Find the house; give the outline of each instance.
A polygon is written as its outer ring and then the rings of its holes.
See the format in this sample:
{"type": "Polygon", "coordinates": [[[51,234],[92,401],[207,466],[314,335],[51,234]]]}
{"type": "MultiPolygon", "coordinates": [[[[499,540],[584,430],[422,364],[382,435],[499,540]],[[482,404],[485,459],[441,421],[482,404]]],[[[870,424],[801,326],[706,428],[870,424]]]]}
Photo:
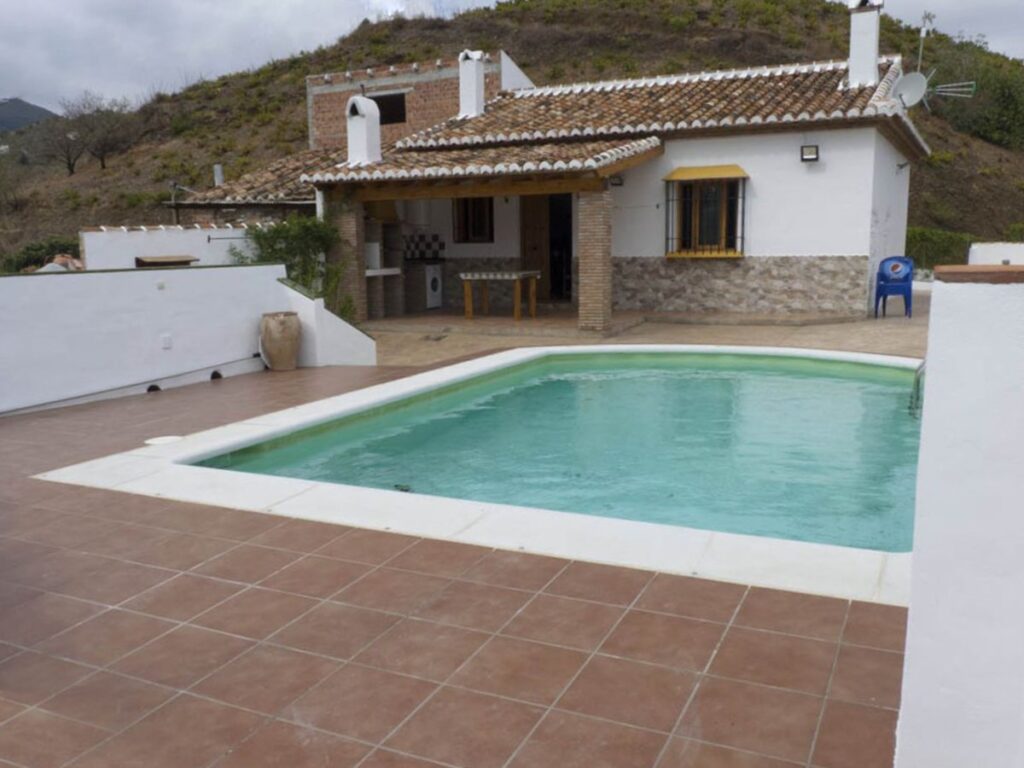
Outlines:
{"type": "MultiPolygon", "coordinates": [[[[487,99],[486,58],[477,51],[461,55],[459,114],[393,142],[381,126],[384,110],[370,98],[352,95],[346,111],[347,160],[310,165],[300,179],[316,186],[327,216],[336,219],[345,244],[345,284],[360,320],[400,309],[399,290],[363,260],[390,237],[406,257],[443,256],[444,305],[456,310],[460,304],[460,273],[471,271],[540,270],[539,298],[573,302],[581,329],[607,331],[613,309],[864,315],[875,265],[881,258],[904,251],[910,164],[930,152],[893,89],[903,72],[899,56],[878,56],[881,3],[852,7],[848,60],[507,90],[487,99]]],[[[400,282],[416,260],[391,261],[392,282],[400,282]]]]}
{"type": "MultiPolygon", "coordinates": [[[[234,223],[279,220],[293,213],[312,215],[317,211],[313,186],[300,180],[301,173],[309,167],[334,163],[344,156],[347,137],[346,106],[352,95],[361,94],[374,101],[380,111],[381,140],[389,143],[434,125],[458,111],[460,85],[457,60],[438,59],[434,61],[314,75],[306,77],[308,141],[308,150],[279,159],[259,169],[174,202],[171,206],[182,223],[234,223]]],[[[485,55],[483,68],[486,98],[492,98],[501,91],[532,87],[533,83],[504,51],[485,55]]]]}

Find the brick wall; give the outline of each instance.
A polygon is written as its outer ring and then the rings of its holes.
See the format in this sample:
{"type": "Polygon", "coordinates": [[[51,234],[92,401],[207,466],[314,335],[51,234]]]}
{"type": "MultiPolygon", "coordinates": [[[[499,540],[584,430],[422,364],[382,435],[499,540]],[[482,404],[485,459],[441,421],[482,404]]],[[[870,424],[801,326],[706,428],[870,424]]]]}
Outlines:
{"type": "Polygon", "coordinates": [[[578,303],[578,327],[584,330],[605,331],[611,327],[612,291],[611,228],[612,208],[611,193],[607,190],[599,192],[580,192],[578,200],[579,232],[577,289],[578,303]]]}
{"type": "Polygon", "coordinates": [[[326,219],[335,223],[338,229],[341,242],[328,253],[328,261],[342,263],[338,292],[341,301],[351,300],[352,309],[352,321],[363,322],[368,318],[367,283],[365,276],[365,226],[363,204],[350,199],[339,191],[333,190],[327,195],[326,206],[326,219]]]}
{"type": "MultiPolygon", "coordinates": [[[[344,75],[332,75],[332,85],[316,84],[323,76],[310,80],[307,93],[309,116],[310,148],[345,148],[347,139],[345,109],[349,98],[360,93],[362,84],[366,86],[366,95],[406,90],[406,122],[382,126],[382,142],[384,146],[401,138],[439,123],[458,114],[459,106],[459,83],[457,67],[407,74],[400,77],[384,77],[379,82],[371,79],[344,82],[344,75]]],[[[496,96],[500,88],[500,74],[496,64],[489,64],[485,76],[485,93],[487,100],[496,96]]]]}

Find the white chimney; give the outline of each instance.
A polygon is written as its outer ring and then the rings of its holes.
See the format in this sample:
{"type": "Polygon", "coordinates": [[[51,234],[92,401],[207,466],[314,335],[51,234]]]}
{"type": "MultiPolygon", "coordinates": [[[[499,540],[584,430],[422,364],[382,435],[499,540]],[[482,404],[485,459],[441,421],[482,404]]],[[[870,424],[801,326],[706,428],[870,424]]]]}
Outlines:
{"type": "Polygon", "coordinates": [[[485,94],[485,54],[481,51],[464,50],[459,56],[460,106],[460,112],[459,117],[475,117],[484,114],[485,94]]]}
{"type": "Polygon", "coordinates": [[[849,4],[850,16],[850,35],[848,73],[849,88],[876,85],[879,80],[879,60],[880,18],[883,0],[851,0],[849,4]]]}
{"type": "Polygon", "coordinates": [[[380,162],[382,158],[381,147],[380,114],[378,105],[371,99],[364,96],[354,96],[349,99],[346,109],[347,131],[347,161],[349,165],[364,165],[380,162]]]}

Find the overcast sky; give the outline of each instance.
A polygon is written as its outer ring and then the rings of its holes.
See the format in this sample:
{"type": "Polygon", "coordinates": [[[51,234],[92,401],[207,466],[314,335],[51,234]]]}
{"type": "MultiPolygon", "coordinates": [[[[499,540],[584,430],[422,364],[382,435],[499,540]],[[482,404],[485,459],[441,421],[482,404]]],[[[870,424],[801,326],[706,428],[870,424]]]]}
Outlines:
{"type": "MultiPolygon", "coordinates": [[[[72,97],[87,89],[109,96],[141,97],[154,90],[174,91],[196,80],[260,65],[265,61],[334,42],[366,17],[375,18],[399,11],[409,15],[451,13],[464,8],[493,4],[493,0],[221,0],[143,0],[0,0],[0,97],[17,96],[56,110],[61,98],[72,97]]],[[[888,0],[885,11],[916,24],[925,8],[937,14],[937,26],[946,33],[985,34],[991,48],[1024,59],[1024,0],[888,0]]]]}

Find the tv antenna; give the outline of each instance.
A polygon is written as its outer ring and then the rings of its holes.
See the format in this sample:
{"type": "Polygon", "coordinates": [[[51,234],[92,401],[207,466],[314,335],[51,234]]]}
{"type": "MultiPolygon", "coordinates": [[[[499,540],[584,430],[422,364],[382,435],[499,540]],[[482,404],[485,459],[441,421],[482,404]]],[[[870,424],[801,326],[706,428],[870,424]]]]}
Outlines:
{"type": "Polygon", "coordinates": [[[932,85],[931,81],[937,71],[934,67],[926,74],[922,73],[922,63],[926,37],[934,28],[935,14],[925,10],[922,17],[918,55],[917,70],[906,74],[899,78],[893,88],[893,95],[908,109],[921,102],[931,112],[929,97],[970,99],[975,95],[977,88],[976,81],[964,81],[932,85]]]}

